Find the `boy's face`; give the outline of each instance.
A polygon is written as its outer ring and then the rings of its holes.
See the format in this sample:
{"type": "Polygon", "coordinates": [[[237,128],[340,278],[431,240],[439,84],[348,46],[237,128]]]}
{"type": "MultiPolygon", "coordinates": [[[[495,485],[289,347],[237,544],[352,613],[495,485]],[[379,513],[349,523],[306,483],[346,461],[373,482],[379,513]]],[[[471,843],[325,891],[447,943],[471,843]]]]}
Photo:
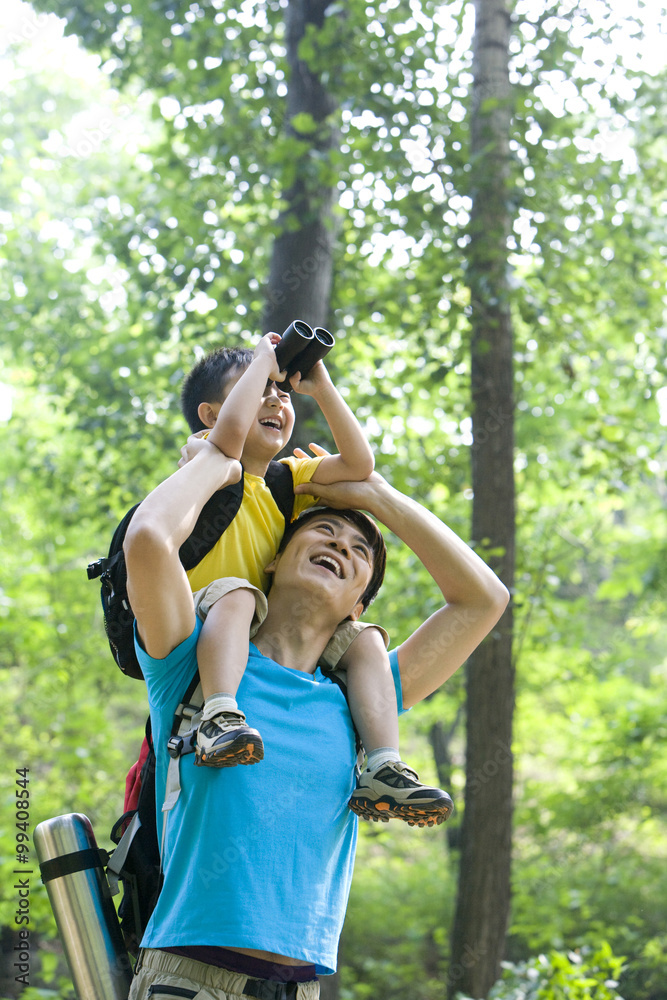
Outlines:
{"type": "MultiPolygon", "coordinates": [[[[243,451],[243,457],[269,461],[288,444],[294,428],[295,416],[290,394],[278,388],[274,382],[268,382],[254,420],[248,433],[243,451]]],[[[223,397],[224,399],[244,372],[240,369],[227,382],[224,389],[223,397]]]]}

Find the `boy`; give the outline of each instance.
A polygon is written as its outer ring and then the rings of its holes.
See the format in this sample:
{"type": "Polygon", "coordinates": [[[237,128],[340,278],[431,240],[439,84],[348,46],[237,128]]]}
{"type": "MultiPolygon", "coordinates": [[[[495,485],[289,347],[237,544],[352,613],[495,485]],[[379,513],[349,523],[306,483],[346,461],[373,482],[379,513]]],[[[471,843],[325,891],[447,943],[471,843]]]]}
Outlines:
{"type": "MultiPolygon", "coordinates": [[[[265,613],[268,576],[286,526],[263,479],[273,457],[287,445],[295,422],[290,394],[275,384],[285,376],[278,371],[274,348],[281,338],[272,332],[261,339],[253,354],[246,350],[218,351],[195,366],[183,385],[182,408],[193,432],[209,427],[208,441],[230,458],[240,460],[243,468],[243,499],[236,515],[209,554],[188,574],[197,612],[204,621],[197,652],[205,704],[197,737],[196,764],[217,767],[258,763],[265,753],[260,733],[249,726],[235,699],[247,661],[248,635],[253,636],[265,613]]],[[[442,790],[421,785],[415,772],[402,762],[398,750],[398,726],[395,690],[385,645],[386,635],[379,627],[356,622],[366,607],[363,598],[333,637],[321,661],[326,667],[346,670],[350,710],[368,757],[367,766],[349,805],[361,817],[385,820],[394,815],[414,823],[424,805],[445,820],[452,809],[451,798],[442,790]]],[[[283,460],[291,467],[294,486],[364,480],[373,472],[374,456],[355,417],[334,386],[321,360],[303,380],[298,372],[291,379],[293,390],[315,398],[332,432],[339,454],[283,460]]],[[[371,557],[363,538],[357,538],[352,551],[342,548],[326,518],[319,526],[323,542],[320,571],[342,577],[361,571],[371,557]]],[[[284,625],[285,630],[295,630],[314,610],[302,604],[284,625]]],[[[293,517],[317,502],[311,496],[295,496],[293,517]]]]}

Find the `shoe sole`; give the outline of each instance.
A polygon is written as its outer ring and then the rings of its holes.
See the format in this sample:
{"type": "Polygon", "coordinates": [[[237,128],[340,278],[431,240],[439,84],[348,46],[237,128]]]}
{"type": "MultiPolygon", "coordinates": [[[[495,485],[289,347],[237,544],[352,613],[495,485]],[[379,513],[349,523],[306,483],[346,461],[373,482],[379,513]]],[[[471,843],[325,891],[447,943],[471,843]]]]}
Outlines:
{"type": "Polygon", "coordinates": [[[264,756],[264,750],[262,740],[256,735],[248,733],[239,736],[229,745],[203,753],[197,748],[195,752],[195,765],[220,768],[241,765],[250,765],[260,762],[264,756]]]}
{"type": "Polygon", "coordinates": [[[348,803],[350,809],[362,819],[378,822],[387,822],[393,818],[400,819],[408,823],[408,825],[421,827],[439,825],[445,822],[453,812],[453,803],[447,799],[442,799],[428,804],[406,803],[398,802],[387,795],[375,800],[365,796],[354,796],[348,803]]]}

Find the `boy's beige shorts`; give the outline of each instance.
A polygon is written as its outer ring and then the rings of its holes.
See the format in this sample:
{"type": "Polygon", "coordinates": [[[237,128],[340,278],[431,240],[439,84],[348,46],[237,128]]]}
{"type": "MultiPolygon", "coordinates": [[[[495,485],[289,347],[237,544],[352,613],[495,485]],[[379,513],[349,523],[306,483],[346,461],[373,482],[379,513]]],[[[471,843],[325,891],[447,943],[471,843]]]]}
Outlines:
{"type": "MultiPolygon", "coordinates": [[[[225,595],[239,589],[246,589],[253,593],[255,600],[255,611],[249,633],[251,640],[264,620],[268,610],[267,598],[260,590],[242,578],[229,577],[218,579],[193,594],[195,611],[203,622],[212,606],[225,595]]],[[[319,660],[320,665],[327,670],[335,669],[343,655],[360,632],[367,628],[376,628],[381,634],[386,647],[389,643],[389,635],[380,625],[357,621],[345,621],[340,623],[319,660]]],[[[291,621],[284,624],[285,629],[298,628],[299,615],[297,610],[291,621]]],[[[308,612],[307,604],[303,609],[306,616],[308,612]]]]}

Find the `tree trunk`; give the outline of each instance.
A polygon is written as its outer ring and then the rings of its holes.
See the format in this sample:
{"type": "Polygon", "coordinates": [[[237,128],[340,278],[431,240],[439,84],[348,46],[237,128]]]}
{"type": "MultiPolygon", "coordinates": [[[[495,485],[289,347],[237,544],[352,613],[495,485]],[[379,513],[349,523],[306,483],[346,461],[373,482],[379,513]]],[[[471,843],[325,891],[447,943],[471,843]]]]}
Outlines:
{"type": "Polygon", "coordinates": [[[339,1000],[340,993],[339,988],[339,975],[338,972],[332,976],[320,977],[320,1000],[339,1000]]]}
{"type": "MultiPolygon", "coordinates": [[[[457,712],[453,725],[446,730],[442,721],[438,720],[431,726],[428,736],[432,749],[437,773],[439,787],[450,791],[452,787],[452,776],[453,762],[451,752],[451,745],[459,725],[462,712],[461,707],[457,712]]],[[[460,827],[455,814],[446,825],[446,838],[449,849],[458,849],[460,845],[460,827]]]]}
{"type": "MultiPolygon", "coordinates": [[[[285,17],[289,73],[286,119],[286,128],[295,138],[307,142],[307,147],[295,164],[294,179],[283,195],[285,207],[278,218],[268,281],[263,328],[282,334],[292,320],[301,319],[313,326],[327,326],[332,285],[334,229],[332,213],[336,187],[322,177],[331,171],[322,169],[328,160],[328,153],[339,145],[339,134],[332,117],[337,108],[336,101],[327,91],[319,77],[299,55],[299,47],[310,26],[323,27],[326,9],[332,0],[290,0],[285,17]],[[315,131],[299,132],[293,123],[297,115],[311,116],[315,131]]],[[[297,424],[292,444],[304,445],[309,438],[303,425],[311,422],[318,411],[308,396],[295,397],[297,424]]]]}
{"type": "MultiPolygon", "coordinates": [[[[471,364],[473,417],[472,473],[473,495],[472,538],[507,587],[513,587],[515,544],[513,453],[513,353],[507,270],[507,238],[512,220],[508,206],[509,140],[511,109],[508,68],[510,20],[503,0],[475,0],[476,18],[473,60],[473,104],[471,124],[472,202],[468,270],[472,321],[471,364]]],[[[510,905],[512,807],[512,726],[514,702],[514,672],[512,660],[512,612],[509,608],[492,634],[469,659],[467,667],[467,741],[466,786],[458,892],[452,939],[452,959],[448,977],[448,997],[459,991],[472,998],[485,998],[499,975],[510,905]]]]}
{"type": "Polygon", "coordinates": [[[285,19],[288,64],[290,68],[287,102],[286,129],[296,138],[307,142],[308,146],[296,162],[294,180],[282,196],[287,204],[277,220],[277,233],[273,247],[265,314],[265,328],[282,333],[293,319],[300,318],[313,325],[326,325],[332,284],[333,260],[332,256],[333,234],[332,209],[336,187],[322,183],[321,165],[326,162],[328,153],[339,145],[339,133],[331,117],[337,108],[336,101],[327,91],[318,76],[299,55],[299,46],[311,25],[322,29],[326,9],[332,0],[290,0],[285,19]],[[293,125],[296,115],[309,115],[314,124],[314,131],[301,133],[293,125]]]}

